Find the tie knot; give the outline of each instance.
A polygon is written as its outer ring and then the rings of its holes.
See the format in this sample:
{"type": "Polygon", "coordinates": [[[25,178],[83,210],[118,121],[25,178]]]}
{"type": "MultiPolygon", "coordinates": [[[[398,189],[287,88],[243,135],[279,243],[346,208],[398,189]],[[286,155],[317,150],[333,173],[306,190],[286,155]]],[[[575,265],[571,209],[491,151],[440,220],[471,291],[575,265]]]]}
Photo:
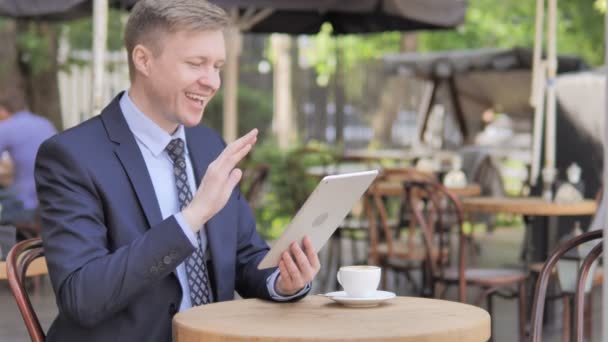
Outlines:
{"type": "Polygon", "coordinates": [[[184,143],[182,139],[181,138],[177,138],[172,140],[171,140],[167,146],[166,149],[170,157],[174,162],[180,159],[184,159],[184,143]]]}

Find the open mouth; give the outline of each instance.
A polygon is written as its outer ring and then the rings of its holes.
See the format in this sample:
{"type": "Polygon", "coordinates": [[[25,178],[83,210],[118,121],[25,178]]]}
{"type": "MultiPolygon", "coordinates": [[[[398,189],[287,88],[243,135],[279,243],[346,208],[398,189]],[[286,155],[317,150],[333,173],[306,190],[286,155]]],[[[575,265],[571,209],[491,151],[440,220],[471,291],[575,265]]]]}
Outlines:
{"type": "Polygon", "coordinates": [[[186,92],[185,94],[187,98],[194,102],[200,107],[201,107],[204,105],[205,101],[205,97],[201,95],[189,92],[186,92]]]}

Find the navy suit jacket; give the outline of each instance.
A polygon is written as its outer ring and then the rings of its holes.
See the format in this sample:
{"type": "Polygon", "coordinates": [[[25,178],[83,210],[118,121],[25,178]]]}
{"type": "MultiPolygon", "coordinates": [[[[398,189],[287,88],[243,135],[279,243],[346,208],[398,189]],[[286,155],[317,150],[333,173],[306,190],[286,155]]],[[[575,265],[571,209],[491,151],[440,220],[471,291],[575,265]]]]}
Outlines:
{"type": "MultiPolygon", "coordinates": [[[[50,275],[60,312],[47,333],[48,341],[171,341],[171,320],[180,304],[182,292],[174,269],[195,250],[172,215],[163,221],[150,176],[138,146],[120,110],[120,94],[97,116],[48,140],[41,146],[37,158],[35,174],[41,209],[43,241],[50,275]]],[[[256,231],[254,219],[248,204],[236,188],[223,209],[210,219],[206,228],[212,263],[213,292],[217,301],[232,300],[235,289],[241,296],[270,299],[266,282],[273,269],[259,271],[256,266],[269,248],[256,231]]],[[[202,125],[186,129],[186,137],[197,185],[211,162],[221,153],[225,144],[217,134],[202,125]]]]}

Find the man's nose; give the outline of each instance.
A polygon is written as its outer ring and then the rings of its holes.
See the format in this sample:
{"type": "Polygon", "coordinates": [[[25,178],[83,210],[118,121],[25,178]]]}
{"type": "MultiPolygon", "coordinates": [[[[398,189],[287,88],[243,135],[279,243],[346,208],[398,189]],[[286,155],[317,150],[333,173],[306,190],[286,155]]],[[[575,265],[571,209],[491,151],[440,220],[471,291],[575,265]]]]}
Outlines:
{"type": "Polygon", "coordinates": [[[219,72],[214,71],[203,74],[198,80],[198,83],[205,88],[212,92],[214,92],[218,90],[220,86],[221,82],[219,72]]]}

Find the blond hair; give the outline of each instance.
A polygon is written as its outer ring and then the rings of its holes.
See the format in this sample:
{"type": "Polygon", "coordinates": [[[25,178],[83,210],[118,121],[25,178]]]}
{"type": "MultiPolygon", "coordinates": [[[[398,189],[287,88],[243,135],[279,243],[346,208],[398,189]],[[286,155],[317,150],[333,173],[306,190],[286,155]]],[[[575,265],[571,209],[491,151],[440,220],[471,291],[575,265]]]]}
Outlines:
{"type": "Polygon", "coordinates": [[[124,42],[128,55],[130,80],[134,78],[134,67],[132,59],[133,49],[139,44],[146,45],[156,56],[162,52],[162,40],[167,33],[174,33],[180,31],[209,31],[222,30],[229,25],[230,21],[225,11],[221,8],[204,0],[139,0],[132,9],[125,28],[124,42]]]}

